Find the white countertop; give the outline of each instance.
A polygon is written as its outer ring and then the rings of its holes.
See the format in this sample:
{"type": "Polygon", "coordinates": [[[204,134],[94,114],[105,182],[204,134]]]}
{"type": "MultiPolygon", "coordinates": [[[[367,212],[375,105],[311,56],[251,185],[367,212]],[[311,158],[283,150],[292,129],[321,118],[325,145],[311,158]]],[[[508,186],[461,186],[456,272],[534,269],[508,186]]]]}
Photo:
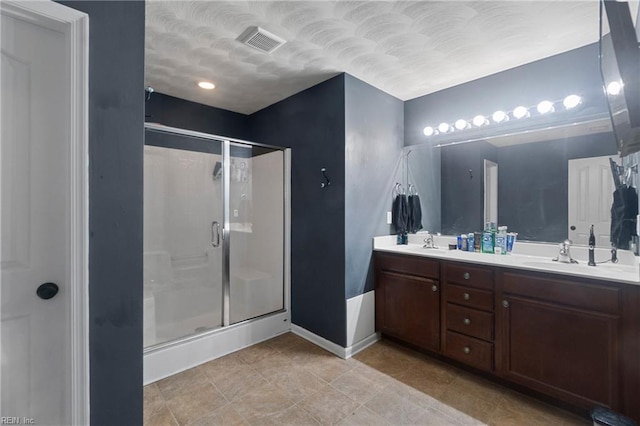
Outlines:
{"type": "MultiPolygon", "coordinates": [[[[423,242],[424,234],[409,235],[409,245],[396,245],[396,235],[375,237],[373,241],[373,250],[378,251],[422,256],[446,260],[489,265],[511,268],[553,273],[640,285],[640,263],[638,259],[632,252],[624,250],[618,250],[618,263],[601,263],[594,267],[587,265],[588,251],[586,247],[576,246],[571,247],[572,257],[577,260],[579,264],[567,264],[550,260],[558,254],[558,245],[552,244],[516,242],[513,253],[503,255],[469,252],[458,250],[448,250],[448,243],[455,244],[455,237],[445,236],[434,236],[434,243],[440,248],[434,249],[423,248],[423,242]]],[[[595,255],[596,263],[610,259],[610,250],[597,247],[595,255]]]]}

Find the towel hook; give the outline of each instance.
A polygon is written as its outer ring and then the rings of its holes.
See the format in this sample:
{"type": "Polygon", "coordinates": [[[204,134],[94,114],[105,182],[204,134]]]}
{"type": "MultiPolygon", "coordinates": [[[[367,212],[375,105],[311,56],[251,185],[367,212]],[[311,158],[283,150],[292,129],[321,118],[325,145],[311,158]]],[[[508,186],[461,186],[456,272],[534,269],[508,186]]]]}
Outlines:
{"type": "Polygon", "coordinates": [[[322,187],[320,188],[327,188],[330,184],[331,183],[330,180],[326,174],[326,168],[325,169],[324,167],[320,170],[325,180],[325,182],[321,182],[320,186],[322,187]]]}

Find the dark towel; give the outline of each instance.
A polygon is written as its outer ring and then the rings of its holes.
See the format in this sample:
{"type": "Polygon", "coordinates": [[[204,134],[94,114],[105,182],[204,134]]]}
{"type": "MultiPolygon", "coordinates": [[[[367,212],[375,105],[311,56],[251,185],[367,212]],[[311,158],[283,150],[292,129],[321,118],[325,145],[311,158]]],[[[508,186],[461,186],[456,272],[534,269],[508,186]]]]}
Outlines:
{"type": "Polygon", "coordinates": [[[415,233],[421,229],[422,229],[422,224],[421,222],[422,216],[420,199],[418,195],[408,195],[408,232],[415,233]]]}
{"type": "Polygon", "coordinates": [[[408,232],[408,205],[407,196],[403,194],[399,194],[394,198],[392,206],[392,225],[393,225],[397,235],[404,234],[408,232]]]}
{"type": "Polygon", "coordinates": [[[631,237],[637,235],[636,230],[636,217],[638,213],[638,195],[634,187],[619,186],[614,192],[613,197],[613,203],[611,209],[611,233],[610,237],[611,243],[619,249],[629,249],[631,237]]]}

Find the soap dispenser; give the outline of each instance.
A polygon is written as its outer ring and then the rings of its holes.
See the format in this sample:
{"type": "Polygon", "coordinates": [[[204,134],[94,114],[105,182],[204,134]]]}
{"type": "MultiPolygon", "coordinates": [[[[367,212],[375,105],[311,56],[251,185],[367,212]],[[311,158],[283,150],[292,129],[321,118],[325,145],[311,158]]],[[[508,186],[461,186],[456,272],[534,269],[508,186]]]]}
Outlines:
{"type": "Polygon", "coordinates": [[[596,266],[595,259],[595,249],[596,241],[594,231],[594,225],[592,224],[590,228],[589,243],[588,254],[589,258],[588,263],[589,266],[596,266]]]}

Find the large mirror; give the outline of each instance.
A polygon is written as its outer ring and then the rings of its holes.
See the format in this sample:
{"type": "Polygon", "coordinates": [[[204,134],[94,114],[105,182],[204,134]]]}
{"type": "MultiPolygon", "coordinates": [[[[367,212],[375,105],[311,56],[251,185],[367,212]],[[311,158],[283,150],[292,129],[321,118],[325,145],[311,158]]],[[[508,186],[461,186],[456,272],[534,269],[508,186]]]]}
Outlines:
{"type": "MultiPolygon", "coordinates": [[[[597,246],[610,247],[611,210],[616,188],[613,171],[622,172],[621,184],[637,188],[637,160],[634,155],[620,158],[604,94],[599,59],[599,45],[595,43],[579,49],[482,79],[440,93],[438,101],[451,113],[460,109],[459,116],[439,117],[430,129],[425,128],[425,136],[415,144],[406,147],[403,157],[407,167],[406,184],[412,184],[431,201],[425,207],[424,230],[450,235],[482,231],[486,222],[495,222],[518,234],[518,240],[558,243],[568,237],[575,244],[588,244],[589,227],[594,224],[597,246]],[[555,96],[555,115],[540,113],[532,102],[536,96],[555,96]],[[474,114],[464,103],[464,91],[477,108],[484,106],[485,111],[477,111],[485,117],[487,126],[474,126],[470,119],[474,114]],[[582,104],[574,110],[563,106],[563,98],[575,89],[582,98],[582,104]],[[504,106],[512,110],[505,110],[508,119],[502,123],[495,123],[487,109],[504,106]],[[514,110],[518,105],[518,89],[520,98],[528,100],[526,116],[519,118],[514,110]],[[475,93],[492,91],[502,103],[492,98],[483,99],[483,104],[471,98],[475,93]],[[450,122],[448,130],[437,132],[440,119],[450,122]],[[468,120],[457,129],[456,121],[460,116],[468,120]],[[539,81],[545,77],[551,82],[546,85],[539,81]],[[621,167],[612,167],[611,160],[621,167]]],[[[636,249],[632,237],[618,244],[619,248],[636,249]]],[[[630,8],[637,13],[637,3],[630,8]]]]}

